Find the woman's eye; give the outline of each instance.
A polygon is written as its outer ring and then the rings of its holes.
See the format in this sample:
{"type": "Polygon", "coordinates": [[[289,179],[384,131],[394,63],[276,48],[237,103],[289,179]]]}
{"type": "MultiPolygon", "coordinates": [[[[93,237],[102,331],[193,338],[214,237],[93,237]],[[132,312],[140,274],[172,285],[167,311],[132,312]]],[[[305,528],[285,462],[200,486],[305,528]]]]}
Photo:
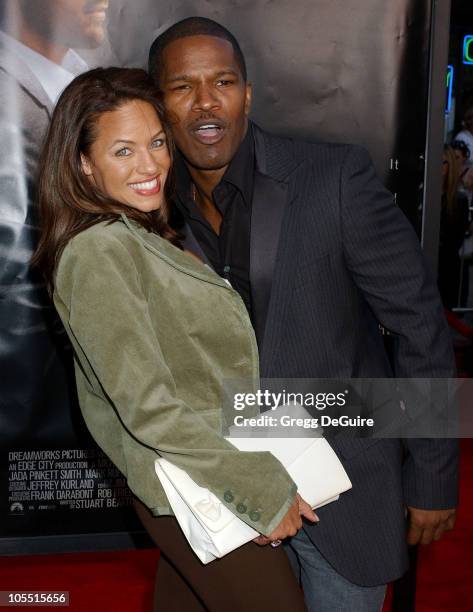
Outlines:
{"type": "Polygon", "coordinates": [[[127,147],[124,147],[116,151],[115,155],[118,157],[125,157],[131,154],[131,150],[127,147]]]}
{"type": "Polygon", "coordinates": [[[151,146],[153,149],[157,149],[163,147],[165,144],[165,139],[161,138],[159,138],[152,141],[151,146]]]}

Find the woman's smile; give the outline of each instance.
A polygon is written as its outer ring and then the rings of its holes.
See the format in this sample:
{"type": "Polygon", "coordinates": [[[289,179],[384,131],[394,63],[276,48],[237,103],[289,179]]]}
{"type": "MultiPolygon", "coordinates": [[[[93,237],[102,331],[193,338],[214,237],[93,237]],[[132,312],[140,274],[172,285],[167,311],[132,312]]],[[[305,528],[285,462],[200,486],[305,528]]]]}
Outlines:
{"type": "Polygon", "coordinates": [[[140,195],[145,196],[155,195],[161,191],[161,182],[159,176],[149,179],[143,181],[129,184],[129,187],[134,190],[134,192],[140,195]]]}

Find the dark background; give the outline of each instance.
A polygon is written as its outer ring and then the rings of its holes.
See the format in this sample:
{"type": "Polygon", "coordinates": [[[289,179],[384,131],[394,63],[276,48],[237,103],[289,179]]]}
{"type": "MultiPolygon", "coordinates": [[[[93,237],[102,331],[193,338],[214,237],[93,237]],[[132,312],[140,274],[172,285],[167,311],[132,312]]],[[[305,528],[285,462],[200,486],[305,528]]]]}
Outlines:
{"type": "Polygon", "coordinates": [[[467,106],[473,105],[473,66],[462,64],[463,39],[465,35],[469,34],[473,35],[473,2],[470,0],[453,0],[452,5],[450,31],[449,58],[449,64],[454,65],[455,75],[453,92],[456,102],[454,112],[455,112],[453,133],[455,134],[462,129],[461,122],[462,117],[467,106]]]}

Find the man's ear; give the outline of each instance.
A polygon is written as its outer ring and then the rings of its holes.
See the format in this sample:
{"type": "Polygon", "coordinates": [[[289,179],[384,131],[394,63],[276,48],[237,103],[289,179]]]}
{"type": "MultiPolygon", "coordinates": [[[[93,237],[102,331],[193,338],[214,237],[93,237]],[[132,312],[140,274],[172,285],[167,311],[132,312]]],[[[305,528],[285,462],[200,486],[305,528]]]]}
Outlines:
{"type": "Polygon", "coordinates": [[[93,172],[92,173],[92,168],[90,162],[85,155],[81,153],[80,155],[81,157],[81,162],[82,170],[86,176],[92,176],[93,172]]]}
{"type": "Polygon", "coordinates": [[[248,81],[246,85],[245,106],[245,115],[248,116],[251,108],[252,94],[252,84],[248,81]]]}

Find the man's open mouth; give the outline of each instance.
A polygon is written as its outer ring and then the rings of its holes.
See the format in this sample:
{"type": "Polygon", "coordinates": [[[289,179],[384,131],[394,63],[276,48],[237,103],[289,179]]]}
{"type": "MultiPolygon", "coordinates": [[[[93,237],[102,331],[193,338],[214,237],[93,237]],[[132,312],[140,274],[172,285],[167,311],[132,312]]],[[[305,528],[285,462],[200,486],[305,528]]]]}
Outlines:
{"type": "Polygon", "coordinates": [[[202,122],[197,125],[191,130],[196,139],[203,144],[214,144],[221,140],[225,132],[224,126],[221,122],[209,121],[207,122],[202,122]]]}

